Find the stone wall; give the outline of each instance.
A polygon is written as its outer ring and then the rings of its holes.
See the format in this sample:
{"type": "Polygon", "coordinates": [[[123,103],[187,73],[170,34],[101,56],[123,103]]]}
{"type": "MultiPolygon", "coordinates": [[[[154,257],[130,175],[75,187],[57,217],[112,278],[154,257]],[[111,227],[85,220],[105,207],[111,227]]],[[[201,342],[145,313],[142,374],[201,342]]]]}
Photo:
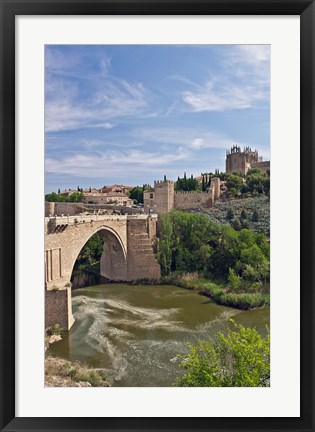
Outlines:
{"type": "Polygon", "coordinates": [[[84,204],[82,203],[59,202],[45,202],[45,215],[46,217],[50,216],[61,215],[63,214],[72,216],[77,214],[83,212],[84,204]]]}
{"type": "Polygon", "coordinates": [[[71,203],[45,202],[45,217],[52,216],[61,215],[61,214],[73,216],[83,212],[93,210],[91,211],[106,210],[110,215],[115,211],[124,214],[143,214],[143,210],[141,209],[123,206],[118,205],[102,204],[71,203]]]}
{"type": "Polygon", "coordinates": [[[211,179],[211,183],[210,187],[213,188],[213,200],[218,199],[220,196],[220,189],[221,183],[220,178],[215,177],[211,179]]]}
{"type": "Polygon", "coordinates": [[[157,232],[157,217],[152,216],[147,218],[147,231],[151,244],[155,244],[156,240],[157,232]]]}
{"type": "Polygon", "coordinates": [[[212,193],[204,192],[176,192],[175,195],[174,208],[180,210],[184,210],[202,208],[207,208],[211,207],[213,202],[212,197],[212,193]]]}
{"type": "Polygon", "coordinates": [[[262,161],[260,162],[252,163],[251,168],[258,168],[266,171],[269,170],[270,170],[270,161],[262,161]]]}

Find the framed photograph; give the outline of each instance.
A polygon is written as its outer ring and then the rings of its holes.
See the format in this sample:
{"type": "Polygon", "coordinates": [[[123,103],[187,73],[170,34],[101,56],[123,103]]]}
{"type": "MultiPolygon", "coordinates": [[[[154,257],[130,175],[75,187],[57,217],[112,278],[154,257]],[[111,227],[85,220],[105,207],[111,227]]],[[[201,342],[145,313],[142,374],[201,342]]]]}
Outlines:
{"type": "Polygon", "coordinates": [[[44,1],[40,2],[1,0],[1,237],[1,349],[0,430],[180,430],[184,429],[274,431],[279,430],[314,431],[314,197],[314,88],[315,12],[314,1],[236,1],[174,2],[44,1]]]}

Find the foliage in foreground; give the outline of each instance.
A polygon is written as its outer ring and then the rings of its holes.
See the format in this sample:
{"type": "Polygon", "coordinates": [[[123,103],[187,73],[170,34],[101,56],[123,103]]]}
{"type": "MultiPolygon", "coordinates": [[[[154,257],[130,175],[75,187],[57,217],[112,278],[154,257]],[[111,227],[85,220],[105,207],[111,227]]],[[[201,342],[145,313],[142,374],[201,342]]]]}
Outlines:
{"type": "Polygon", "coordinates": [[[266,338],[262,338],[255,328],[247,328],[232,321],[235,330],[228,329],[227,334],[218,333],[214,339],[199,341],[198,345],[189,345],[189,353],[178,357],[182,359],[180,366],[185,372],[184,376],[180,377],[174,385],[184,387],[268,387],[270,384],[270,339],[269,330],[266,338]]]}

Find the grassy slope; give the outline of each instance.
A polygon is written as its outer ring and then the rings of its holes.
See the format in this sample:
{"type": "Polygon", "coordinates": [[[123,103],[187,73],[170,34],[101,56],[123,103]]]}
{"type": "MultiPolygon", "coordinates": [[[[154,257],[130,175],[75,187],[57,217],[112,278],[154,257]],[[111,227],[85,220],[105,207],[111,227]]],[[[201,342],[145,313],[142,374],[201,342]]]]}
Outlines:
{"type": "Polygon", "coordinates": [[[241,198],[225,200],[221,198],[216,201],[211,209],[203,210],[201,212],[209,217],[214,223],[229,224],[229,222],[226,218],[229,209],[233,210],[235,217],[240,218],[242,210],[245,210],[247,214],[247,220],[249,224],[249,228],[258,232],[263,232],[268,235],[270,231],[270,202],[268,197],[259,195],[254,197],[241,198]],[[253,222],[252,218],[254,210],[257,210],[259,218],[257,222],[253,222]]]}

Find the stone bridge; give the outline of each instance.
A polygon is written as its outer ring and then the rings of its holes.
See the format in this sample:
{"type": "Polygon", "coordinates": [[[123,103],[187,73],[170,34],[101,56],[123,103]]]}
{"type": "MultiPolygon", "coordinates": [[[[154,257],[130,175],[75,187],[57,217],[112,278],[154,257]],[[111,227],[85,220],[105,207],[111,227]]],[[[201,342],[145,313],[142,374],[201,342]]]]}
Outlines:
{"type": "Polygon", "coordinates": [[[45,217],[45,259],[46,327],[58,323],[65,329],[70,329],[74,321],[72,314],[70,281],[75,262],[81,250],[86,243],[95,233],[99,233],[104,241],[103,251],[100,264],[100,272],[102,276],[114,281],[130,281],[140,279],[160,279],[160,267],[153,253],[153,245],[156,240],[156,231],[157,217],[142,215],[86,215],[45,217]]]}

